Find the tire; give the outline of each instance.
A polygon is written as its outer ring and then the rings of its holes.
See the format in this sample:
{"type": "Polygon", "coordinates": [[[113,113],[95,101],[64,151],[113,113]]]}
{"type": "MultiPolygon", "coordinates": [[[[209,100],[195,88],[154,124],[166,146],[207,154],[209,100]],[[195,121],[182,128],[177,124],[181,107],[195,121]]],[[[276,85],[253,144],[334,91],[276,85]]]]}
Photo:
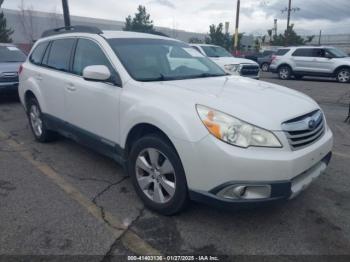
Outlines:
{"type": "Polygon", "coordinates": [[[28,110],[27,114],[29,122],[30,127],[35,138],[38,142],[44,143],[53,141],[57,139],[57,133],[54,132],[48,129],[45,121],[42,117],[42,114],[40,106],[37,100],[33,97],[32,97],[28,99],[27,106],[28,110]]]}
{"type": "Polygon", "coordinates": [[[282,66],[278,68],[278,75],[281,80],[289,80],[291,78],[292,72],[291,68],[288,66],[282,66]]]}
{"type": "Polygon", "coordinates": [[[141,138],[134,143],[129,156],[128,169],[133,184],[138,195],[143,201],[146,207],[164,215],[173,215],[183,210],[186,206],[188,202],[188,192],[185,174],[180,158],[171,144],[160,135],[153,134],[141,138]]]}
{"type": "Polygon", "coordinates": [[[301,75],[296,75],[293,77],[297,80],[302,80],[303,78],[303,76],[301,75]]]}
{"type": "Polygon", "coordinates": [[[262,71],[264,72],[268,72],[269,70],[269,64],[267,63],[263,63],[261,66],[262,71]]]}
{"type": "Polygon", "coordinates": [[[339,70],[338,70],[336,74],[336,78],[339,83],[349,83],[350,81],[350,68],[343,68],[339,70]]]}

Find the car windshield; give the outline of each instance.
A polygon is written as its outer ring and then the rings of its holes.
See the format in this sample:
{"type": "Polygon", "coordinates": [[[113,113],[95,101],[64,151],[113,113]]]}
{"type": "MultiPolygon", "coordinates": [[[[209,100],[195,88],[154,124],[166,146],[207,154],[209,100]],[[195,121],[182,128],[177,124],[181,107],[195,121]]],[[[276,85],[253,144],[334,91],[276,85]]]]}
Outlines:
{"type": "Polygon", "coordinates": [[[213,62],[188,45],[184,43],[172,40],[152,39],[146,39],[134,38],[132,39],[123,38],[119,39],[108,39],[110,45],[128,72],[135,80],[144,82],[151,81],[164,81],[188,79],[199,78],[224,76],[225,72],[213,62]]]}
{"type": "Polygon", "coordinates": [[[343,58],[349,56],[346,53],[339,49],[335,48],[330,48],[326,50],[333,55],[335,56],[333,57],[339,58],[343,58]]]}
{"type": "Polygon", "coordinates": [[[201,46],[205,53],[208,57],[232,57],[232,53],[231,55],[227,50],[222,47],[216,46],[201,46]]]}
{"type": "Polygon", "coordinates": [[[18,49],[17,47],[11,46],[0,46],[0,61],[1,63],[12,62],[24,62],[26,58],[26,57],[23,52],[18,49]]]}

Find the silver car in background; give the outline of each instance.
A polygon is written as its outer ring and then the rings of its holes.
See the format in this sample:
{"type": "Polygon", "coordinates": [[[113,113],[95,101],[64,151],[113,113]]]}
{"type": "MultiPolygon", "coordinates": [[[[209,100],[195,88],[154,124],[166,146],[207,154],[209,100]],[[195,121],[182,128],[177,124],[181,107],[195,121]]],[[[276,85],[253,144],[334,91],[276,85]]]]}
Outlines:
{"type": "Polygon", "coordinates": [[[18,79],[18,73],[20,66],[26,59],[26,55],[19,49],[15,45],[9,44],[0,44],[0,92],[6,92],[6,93],[10,92],[17,93],[19,80],[18,79]]]}
{"type": "Polygon", "coordinates": [[[300,79],[304,76],[331,77],[335,77],[338,82],[345,83],[350,82],[350,57],[344,52],[338,48],[323,46],[311,47],[313,46],[304,46],[300,47],[288,47],[280,49],[278,51],[274,57],[270,66],[270,71],[277,73],[280,79],[285,80],[290,79],[293,75],[296,79],[300,79]]]}

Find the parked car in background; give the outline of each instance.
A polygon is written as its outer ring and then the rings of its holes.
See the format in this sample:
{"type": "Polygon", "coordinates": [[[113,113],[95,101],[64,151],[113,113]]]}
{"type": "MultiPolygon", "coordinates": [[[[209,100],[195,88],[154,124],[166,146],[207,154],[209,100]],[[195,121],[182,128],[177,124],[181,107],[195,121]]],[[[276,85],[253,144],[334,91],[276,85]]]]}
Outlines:
{"type": "Polygon", "coordinates": [[[244,77],[248,77],[256,79],[259,79],[260,75],[260,70],[259,65],[255,62],[247,59],[235,57],[225,49],[219,46],[206,44],[191,44],[191,46],[202,54],[206,56],[218,65],[224,70],[228,73],[234,75],[239,75],[244,77]]]}
{"type": "Polygon", "coordinates": [[[138,195],[148,207],[163,214],[173,214],[182,210],[190,199],[219,206],[234,207],[238,205],[253,205],[290,199],[304,190],[310,183],[324,172],[330,160],[333,141],[331,132],[321,109],[315,101],[303,94],[287,88],[268,83],[226,74],[219,66],[184,42],[156,35],[119,31],[102,31],[96,28],[72,27],[67,30],[63,28],[45,32],[42,39],[37,41],[27,61],[21,66],[19,94],[35,139],[40,142],[51,142],[58,133],[84,144],[122,164],[126,169],[138,195]]]}
{"type": "Polygon", "coordinates": [[[0,44],[0,92],[10,92],[17,93],[19,80],[18,79],[18,73],[20,66],[26,59],[26,55],[19,49],[15,46],[11,44],[0,44]]]}
{"type": "Polygon", "coordinates": [[[262,71],[266,72],[269,71],[269,67],[272,61],[274,54],[275,56],[276,51],[270,50],[266,50],[260,53],[256,53],[251,55],[246,55],[245,57],[246,59],[250,59],[257,62],[259,65],[262,71]]]}
{"type": "Polygon", "coordinates": [[[301,47],[288,47],[278,50],[270,66],[270,71],[278,73],[279,78],[284,80],[289,79],[293,76],[297,79],[301,79],[305,76],[332,77],[336,78],[338,82],[345,83],[350,82],[350,58],[346,53],[339,49],[333,47],[321,46],[314,47],[310,46],[303,46],[301,47]]]}

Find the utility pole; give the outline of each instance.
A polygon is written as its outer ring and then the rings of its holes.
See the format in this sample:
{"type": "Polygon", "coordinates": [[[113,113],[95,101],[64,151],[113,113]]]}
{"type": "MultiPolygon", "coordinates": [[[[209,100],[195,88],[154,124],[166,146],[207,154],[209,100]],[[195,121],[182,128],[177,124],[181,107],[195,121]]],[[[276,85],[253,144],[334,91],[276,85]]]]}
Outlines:
{"type": "Polygon", "coordinates": [[[300,8],[292,8],[292,0],[288,0],[289,2],[288,7],[283,10],[280,11],[283,13],[287,12],[287,27],[285,35],[285,45],[288,45],[289,43],[289,36],[290,24],[291,12],[294,11],[292,12],[300,11],[300,8]]]}
{"type": "Polygon", "coordinates": [[[288,45],[289,36],[290,20],[291,10],[292,0],[289,0],[288,11],[287,9],[288,14],[287,19],[287,24],[286,39],[286,45],[288,45]]]}
{"type": "Polygon", "coordinates": [[[68,0],[62,0],[62,4],[63,8],[64,19],[65,27],[67,27],[67,28],[71,26],[70,16],[69,9],[68,0]]]}
{"type": "Polygon", "coordinates": [[[236,20],[235,34],[234,43],[234,53],[237,54],[238,48],[238,44],[239,28],[239,24],[240,8],[240,0],[237,0],[236,18],[236,20]]]}

